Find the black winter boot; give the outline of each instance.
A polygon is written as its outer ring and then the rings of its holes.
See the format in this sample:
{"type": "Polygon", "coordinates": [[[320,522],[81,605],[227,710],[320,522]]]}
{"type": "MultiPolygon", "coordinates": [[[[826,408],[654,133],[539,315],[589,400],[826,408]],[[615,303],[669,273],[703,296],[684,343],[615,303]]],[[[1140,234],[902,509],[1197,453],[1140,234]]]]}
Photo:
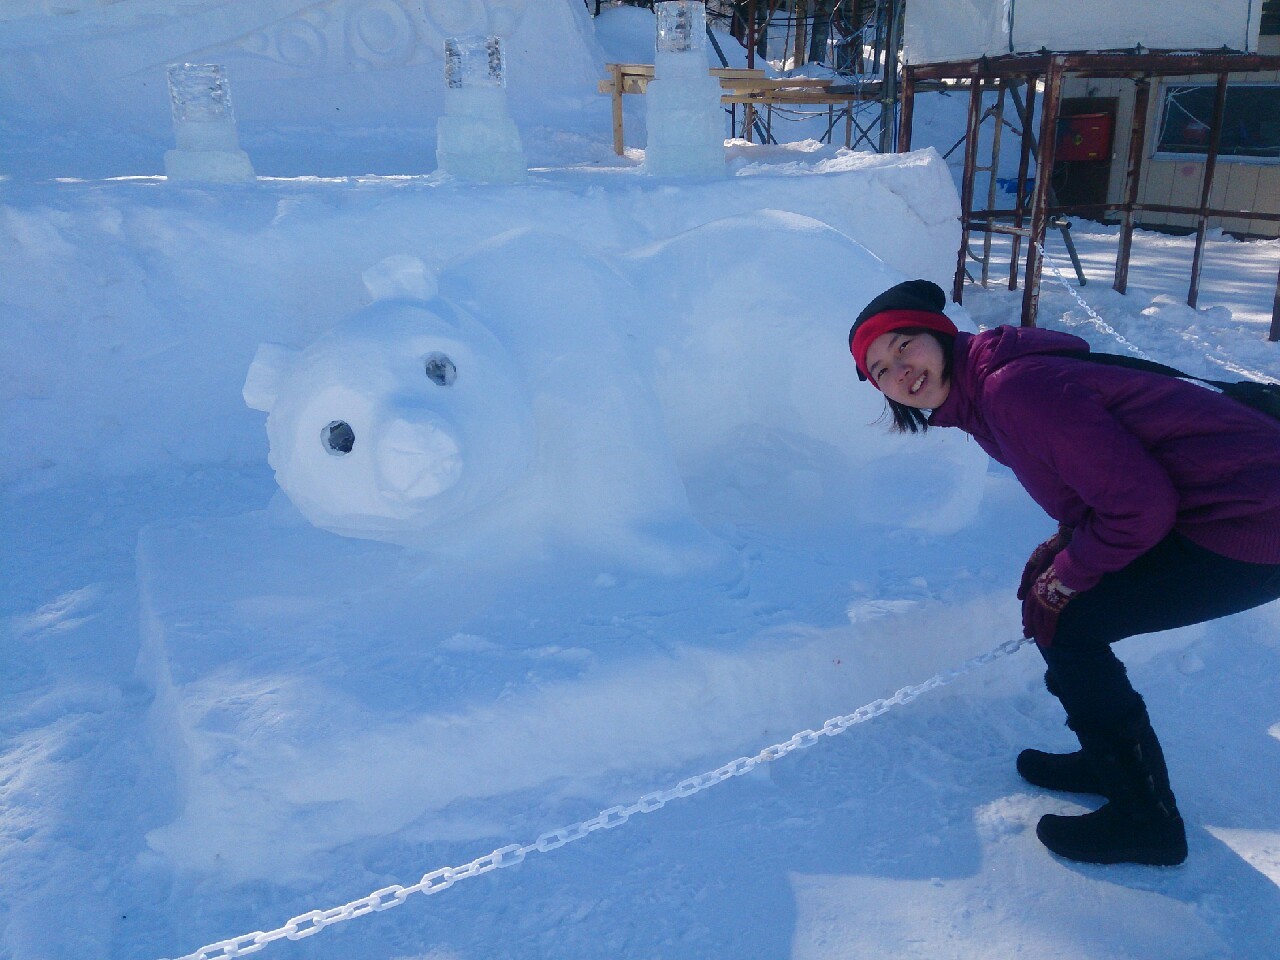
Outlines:
{"type": "MultiPolygon", "coordinates": [[[[1016,769],[1022,778],[1033,785],[1054,791],[1099,794],[1104,794],[1102,783],[1082,750],[1067,754],[1053,754],[1034,749],[1026,749],[1017,756],[1016,769]]],[[[1046,688],[1051,694],[1060,699],[1058,687],[1051,672],[1046,671],[1044,679],[1046,688]]]]}
{"type": "Polygon", "coordinates": [[[1171,789],[1162,750],[1143,707],[1139,716],[1111,730],[1077,730],[1080,741],[1109,802],[1094,812],[1080,816],[1045,815],[1037,825],[1037,836],[1051,852],[1072,860],[1100,864],[1133,863],[1170,866],[1182,863],[1187,855],[1185,828],[1171,789]]]}
{"type": "Polygon", "coordinates": [[[1053,754],[1034,749],[1026,749],[1019,754],[1016,761],[1016,768],[1021,777],[1032,785],[1055,791],[1104,795],[1102,784],[1090,762],[1082,750],[1067,754],[1053,754]]]}

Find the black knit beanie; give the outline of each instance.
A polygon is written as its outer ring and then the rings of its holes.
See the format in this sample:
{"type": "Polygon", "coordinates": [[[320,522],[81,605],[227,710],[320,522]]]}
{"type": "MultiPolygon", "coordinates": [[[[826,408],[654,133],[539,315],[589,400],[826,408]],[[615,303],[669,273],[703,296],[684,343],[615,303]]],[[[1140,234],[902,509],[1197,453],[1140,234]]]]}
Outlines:
{"type": "Polygon", "coordinates": [[[849,338],[852,343],[854,330],[869,317],[881,312],[899,309],[943,312],[947,302],[946,293],[936,284],[923,278],[899,283],[878,295],[860,312],[850,330],[849,338]]]}

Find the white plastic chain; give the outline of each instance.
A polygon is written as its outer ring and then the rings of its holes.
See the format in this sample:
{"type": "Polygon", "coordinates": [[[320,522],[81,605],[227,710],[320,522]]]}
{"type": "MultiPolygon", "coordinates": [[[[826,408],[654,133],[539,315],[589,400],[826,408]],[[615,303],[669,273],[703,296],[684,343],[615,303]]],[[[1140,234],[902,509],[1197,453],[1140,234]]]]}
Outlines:
{"type": "Polygon", "coordinates": [[[1047,264],[1060,283],[1085,311],[1094,324],[1102,331],[1113,338],[1132,353],[1143,359],[1151,360],[1152,358],[1108,324],[1081,296],[1063,273],[1054,260],[1050,257],[1041,243],[1036,241],[1043,262],[1047,264]]]}
{"type": "Polygon", "coordinates": [[[970,659],[953,669],[939,673],[919,684],[901,688],[890,697],[875,700],[848,714],[827,720],[819,730],[803,730],[786,741],[767,747],[752,757],[742,757],[706,773],[684,779],[669,789],[648,793],[629,805],[609,807],[591,818],[541,834],[532,844],[504,846],[461,866],[446,866],[426,874],[411,886],[392,885],[375,891],[364,897],[336,907],[299,914],[274,930],[255,932],[209,944],[177,960],[219,960],[252,954],[279,939],[302,940],[334,924],[398,906],[414,893],[435,894],[469,878],[521,863],[530,852],[548,853],[600,830],[608,830],[626,823],[633,815],[653,813],[673,800],[685,798],[800,749],[814,745],[822,736],[833,736],[951,682],[984,665],[1015,652],[1029,640],[1020,639],[1004,642],[991,651],[970,659]]]}
{"type": "MultiPolygon", "coordinates": [[[[1045,250],[1042,244],[1037,243],[1043,260],[1061,283],[1086,312],[1095,325],[1103,332],[1109,335],[1136,355],[1151,361],[1151,357],[1120,334],[1112,327],[1084,300],[1045,250]]],[[[1280,382],[1275,376],[1267,372],[1252,369],[1241,365],[1233,360],[1216,356],[1211,351],[1212,347],[1197,338],[1189,337],[1193,342],[1197,342],[1206,353],[1206,359],[1236,376],[1262,383],[1280,382]]]]}

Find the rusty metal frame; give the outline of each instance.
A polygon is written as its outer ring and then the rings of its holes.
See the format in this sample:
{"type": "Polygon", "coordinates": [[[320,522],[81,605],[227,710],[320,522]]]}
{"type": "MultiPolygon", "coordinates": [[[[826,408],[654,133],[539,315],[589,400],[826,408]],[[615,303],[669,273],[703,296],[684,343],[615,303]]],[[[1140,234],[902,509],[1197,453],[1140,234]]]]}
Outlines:
{"type": "MultiPolygon", "coordinates": [[[[1010,269],[1010,289],[1016,288],[1021,239],[1026,238],[1022,324],[1034,327],[1039,299],[1042,245],[1049,218],[1060,215],[1120,212],[1122,216],[1113,287],[1123,294],[1126,289],[1136,214],[1145,211],[1195,216],[1196,236],[1187,303],[1197,306],[1208,218],[1215,217],[1248,220],[1280,221],[1280,212],[1217,209],[1209,206],[1220,144],[1228,74],[1280,71],[1280,57],[1218,51],[1114,51],[1091,53],[1043,52],[904,66],[899,139],[899,150],[910,150],[914,95],[922,84],[944,82],[970,89],[965,166],[961,179],[962,239],[952,295],[959,302],[965,277],[965,255],[970,231],[1011,234],[1014,245],[1010,269]],[[1068,76],[1131,79],[1137,87],[1121,203],[1049,205],[1049,193],[1063,80],[1068,76]],[[1151,78],[1199,75],[1215,75],[1217,85],[1209,148],[1204,160],[1200,201],[1196,207],[1138,203],[1137,196],[1144,160],[1151,78]],[[972,192],[982,91],[991,82],[1026,82],[1027,94],[1019,168],[1016,209],[974,211],[972,192]],[[1036,161],[1037,173],[1028,224],[1024,226],[1024,183],[1030,160],[1029,138],[1025,134],[1034,115],[1036,84],[1044,83],[1036,161]]],[[[1269,340],[1280,341],[1280,279],[1278,275],[1269,340]]]]}

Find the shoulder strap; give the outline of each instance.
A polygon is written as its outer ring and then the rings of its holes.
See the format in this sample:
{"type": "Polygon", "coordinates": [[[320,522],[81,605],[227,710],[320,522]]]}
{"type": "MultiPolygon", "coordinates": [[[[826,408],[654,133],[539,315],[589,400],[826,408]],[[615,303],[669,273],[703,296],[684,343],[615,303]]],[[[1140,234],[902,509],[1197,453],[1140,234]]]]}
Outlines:
{"type": "Polygon", "coordinates": [[[1179,378],[1197,381],[1225,391],[1235,385],[1231,382],[1213,380],[1193,375],[1161,363],[1132,356],[1084,351],[1063,351],[1057,354],[1093,363],[1134,369],[1179,378]]]}
{"type": "Polygon", "coordinates": [[[1060,351],[1058,355],[1093,363],[1146,371],[1162,375],[1197,381],[1217,389],[1230,398],[1280,420],[1280,384],[1259,382],[1250,380],[1232,381],[1218,381],[1192,375],[1167,365],[1131,356],[1081,351],[1060,351]]]}

